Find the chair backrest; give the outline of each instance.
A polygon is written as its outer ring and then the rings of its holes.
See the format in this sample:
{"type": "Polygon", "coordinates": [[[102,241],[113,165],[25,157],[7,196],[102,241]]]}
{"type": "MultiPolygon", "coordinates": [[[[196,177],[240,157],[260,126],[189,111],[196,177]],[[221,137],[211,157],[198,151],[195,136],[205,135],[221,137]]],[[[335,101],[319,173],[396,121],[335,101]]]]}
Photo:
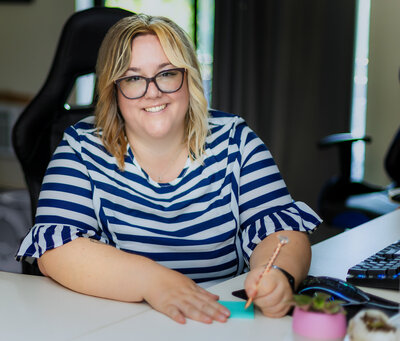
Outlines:
{"type": "MultiPolygon", "coordinates": [[[[394,181],[393,185],[396,187],[400,187],[400,126],[393,140],[385,157],[385,167],[386,171],[390,177],[394,181]]],[[[400,67],[399,69],[398,77],[400,83],[400,67]]]]}
{"type": "Polygon", "coordinates": [[[78,76],[94,73],[99,48],[106,33],[110,27],[122,18],[134,14],[131,12],[116,8],[95,7],[84,11],[74,13],[64,25],[53,62],[47,78],[42,88],[32,101],[21,114],[13,128],[12,143],[17,157],[21,165],[30,196],[32,217],[34,219],[37,203],[42,181],[48,164],[55,149],[61,139],[64,129],[82,118],[93,114],[94,103],[85,107],[65,108],[65,104],[68,99],[78,76]]]}
{"type": "Polygon", "coordinates": [[[393,140],[385,158],[385,167],[386,171],[390,177],[394,182],[393,185],[397,187],[400,186],[400,127],[399,129],[393,140]]]}

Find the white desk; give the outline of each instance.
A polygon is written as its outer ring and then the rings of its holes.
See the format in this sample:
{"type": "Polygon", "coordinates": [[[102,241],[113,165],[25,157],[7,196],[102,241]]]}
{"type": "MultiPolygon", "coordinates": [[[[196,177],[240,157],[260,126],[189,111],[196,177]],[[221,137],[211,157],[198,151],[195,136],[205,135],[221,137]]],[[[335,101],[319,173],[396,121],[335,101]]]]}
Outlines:
{"type": "MultiPolygon", "coordinates": [[[[189,320],[186,325],[180,325],[154,310],[146,304],[131,304],[91,297],[73,292],[60,286],[48,278],[0,272],[0,339],[9,341],[20,340],[97,340],[172,340],[176,341],[183,340],[248,340],[253,338],[277,341],[281,340],[288,341],[292,340],[291,325],[291,316],[278,319],[270,319],[263,316],[257,311],[254,320],[229,319],[226,324],[216,323],[206,325],[189,320]]],[[[348,268],[356,263],[400,238],[400,210],[396,211],[329,239],[313,246],[313,257],[310,271],[310,275],[325,275],[344,279],[348,268]]],[[[244,276],[240,276],[213,287],[209,290],[220,295],[221,300],[239,300],[230,295],[232,291],[243,287],[244,276]]],[[[366,289],[364,290],[383,297],[400,302],[400,293],[393,291],[366,289]]]]}
{"type": "Polygon", "coordinates": [[[77,293],[64,288],[48,278],[36,276],[0,272],[0,340],[55,340],[70,340],[89,331],[93,331],[112,323],[119,322],[127,318],[131,318],[151,308],[146,304],[131,304],[96,298],[77,293]]]}

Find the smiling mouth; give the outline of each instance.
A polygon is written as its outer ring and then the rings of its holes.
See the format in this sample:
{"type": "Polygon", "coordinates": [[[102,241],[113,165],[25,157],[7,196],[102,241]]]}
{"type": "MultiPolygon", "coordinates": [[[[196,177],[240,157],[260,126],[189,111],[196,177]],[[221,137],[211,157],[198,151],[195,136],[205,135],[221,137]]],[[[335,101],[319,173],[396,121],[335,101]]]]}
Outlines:
{"type": "Polygon", "coordinates": [[[153,113],[161,111],[166,108],[166,104],[162,105],[152,107],[146,108],[143,109],[147,112],[151,112],[153,113]]]}

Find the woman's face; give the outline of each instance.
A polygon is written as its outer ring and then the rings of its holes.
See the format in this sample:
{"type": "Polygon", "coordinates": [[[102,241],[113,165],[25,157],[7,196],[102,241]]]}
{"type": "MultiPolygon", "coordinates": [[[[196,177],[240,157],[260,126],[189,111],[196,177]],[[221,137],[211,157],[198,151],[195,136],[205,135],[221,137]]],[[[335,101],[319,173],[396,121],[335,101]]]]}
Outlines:
{"type": "MultiPolygon", "coordinates": [[[[118,89],[118,102],[121,113],[125,121],[126,132],[128,139],[131,144],[138,139],[142,142],[155,142],[155,140],[165,141],[172,138],[183,138],[184,134],[185,120],[185,116],[187,112],[189,103],[189,97],[187,81],[185,75],[182,87],[177,91],[173,93],[164,93],[159,90],[153,82],[150,82],[146,93],[143,97],[136,99],[126,99],[118,89]]],[[[134,38],[132,44],[132,51],[130,65],[128,70],[124,76],[141,76],[149,78],[154,76],[161,71],[177,67],[170,63],[163,50],[157,36],[152,34],[144,34],[134,38]]]]}

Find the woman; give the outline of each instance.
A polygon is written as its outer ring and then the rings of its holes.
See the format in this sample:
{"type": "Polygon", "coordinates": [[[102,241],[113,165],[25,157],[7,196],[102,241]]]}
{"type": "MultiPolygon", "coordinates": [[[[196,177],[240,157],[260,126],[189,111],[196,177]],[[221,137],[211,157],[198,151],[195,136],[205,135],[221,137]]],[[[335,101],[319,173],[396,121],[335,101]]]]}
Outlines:
{"type": "Polygon", "coordinates": [[[199,65],[193,47],[182,29],[166,18],[138,15],[120,20],[107,34],[99,53],[97,68],[99,98],[94,119],[88,118],[67,129],[48,167],[40,195],[35,224],[21,245],[17,259],[36,258],[41,272],[70,289],[90,295],[131,302],[147,301],[151,306],[182,324],[188,318],[207,323],[214,321],[226,322],[230,312],[217,302],[218,298],[204,288],[221,280],[231,278],[249,269],[245,284],[247,293],[267,317],[282,317],[289,309],[287,302],[293,292],[287,276],[294,276],[295,286],[307,275],[310,261],[310,247],[306,233],[312,231],[321,221],[307,205],[292,200],[267,148],[240,117],[214,111],[209,115],[202,87],[199,65]],[[282,250],[275,263],[278,267],[265,274],[256,292],[256,282],[278,243],[277,234],[286,236],[291,240],[282,250]]]}

